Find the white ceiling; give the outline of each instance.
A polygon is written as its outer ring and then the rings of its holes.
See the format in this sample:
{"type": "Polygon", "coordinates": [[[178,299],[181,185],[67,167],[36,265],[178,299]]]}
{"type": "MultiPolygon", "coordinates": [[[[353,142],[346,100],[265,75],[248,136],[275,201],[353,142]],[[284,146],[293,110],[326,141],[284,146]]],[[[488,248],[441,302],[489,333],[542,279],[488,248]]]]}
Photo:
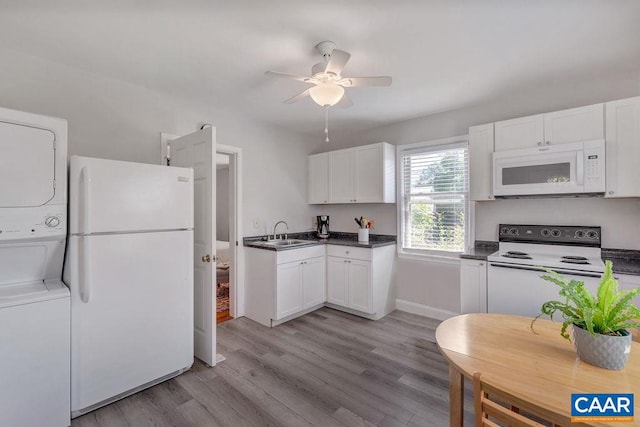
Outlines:
{"type": "Polygon", "coordinates": [[[312,65],[321,59],[314,47],[321,40],[331,40],[353,56],[343,71],[344,76],[391,75],[394,81],[390,88],[352,88],[347,90],[355,105],[348,109],[331,109],[332,126],[353,131],[478,104],[500,97],[514,88],[525,94],[559,78],[566,81],[614,77],[619,74],[637,72],[640,80],[640,0],[433,1],[391,0],[235,0],[131,1],[125,0],[60,2],[23,0],[0,2],[0,46],[55,61],[198,102],[241,111],[248,119],[259,120],[297,132],[317,134],[323,123],[322,109],[307,98],[291,106],[281,102],[308,87],[302,82],[266,78],[263,71],[272,70],[308,75],[312,65]]]}

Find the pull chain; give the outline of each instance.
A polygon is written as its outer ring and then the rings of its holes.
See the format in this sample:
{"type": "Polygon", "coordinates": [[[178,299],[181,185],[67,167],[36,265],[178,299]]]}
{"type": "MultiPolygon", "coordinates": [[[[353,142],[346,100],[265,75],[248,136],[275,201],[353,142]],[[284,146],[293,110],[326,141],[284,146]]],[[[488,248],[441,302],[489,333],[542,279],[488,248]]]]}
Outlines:
{"type": "Polygon", "coordinates": [[[325,142],[329,142],[328,123],[328,113],[329,107],[327,106],[325,106],[325,127],[324,131],[326,138],[325,137],[325,142]]]}

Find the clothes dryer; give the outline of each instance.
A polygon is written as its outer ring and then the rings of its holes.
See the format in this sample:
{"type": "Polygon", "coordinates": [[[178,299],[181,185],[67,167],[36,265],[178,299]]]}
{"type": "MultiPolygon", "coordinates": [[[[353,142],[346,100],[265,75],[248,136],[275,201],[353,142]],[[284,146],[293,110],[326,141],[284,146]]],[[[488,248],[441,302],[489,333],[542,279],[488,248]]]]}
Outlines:
{"type": "Polygon", "coordinates": [[[61,280],[67,229],[67,124],[65,120],[0,108],[0,341],[2,348],[0,355],[0,426],[65,426],[70,424],[70,306],[69,291],[61,280]]]}

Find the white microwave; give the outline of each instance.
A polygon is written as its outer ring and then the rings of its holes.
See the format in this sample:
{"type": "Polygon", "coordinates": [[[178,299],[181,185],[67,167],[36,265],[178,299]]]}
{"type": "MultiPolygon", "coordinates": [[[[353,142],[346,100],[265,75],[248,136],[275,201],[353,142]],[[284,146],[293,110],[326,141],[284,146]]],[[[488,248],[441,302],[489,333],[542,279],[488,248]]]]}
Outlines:
{"type": "Polygon", "coordinates": [[[590,141],[553,145],[534,148],[503,151],[493,153],[493,191],[495,197],[579,195],[597,195],[605,193],[605,140],[594,140],[590,141]]]}

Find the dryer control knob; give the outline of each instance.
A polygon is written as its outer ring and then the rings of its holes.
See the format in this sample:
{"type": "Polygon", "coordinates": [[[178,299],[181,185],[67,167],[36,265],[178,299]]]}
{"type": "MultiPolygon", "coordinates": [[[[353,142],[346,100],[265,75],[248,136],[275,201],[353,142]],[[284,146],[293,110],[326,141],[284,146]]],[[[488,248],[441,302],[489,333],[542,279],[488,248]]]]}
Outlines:
{"type": "Polygon", "coordinates": [[[46,218],[44,223],[45,223],[46,226],[52,228],[56,227],[60,224],[60,220],[58,217],[54,216],[50,216],[46,218]]]}

